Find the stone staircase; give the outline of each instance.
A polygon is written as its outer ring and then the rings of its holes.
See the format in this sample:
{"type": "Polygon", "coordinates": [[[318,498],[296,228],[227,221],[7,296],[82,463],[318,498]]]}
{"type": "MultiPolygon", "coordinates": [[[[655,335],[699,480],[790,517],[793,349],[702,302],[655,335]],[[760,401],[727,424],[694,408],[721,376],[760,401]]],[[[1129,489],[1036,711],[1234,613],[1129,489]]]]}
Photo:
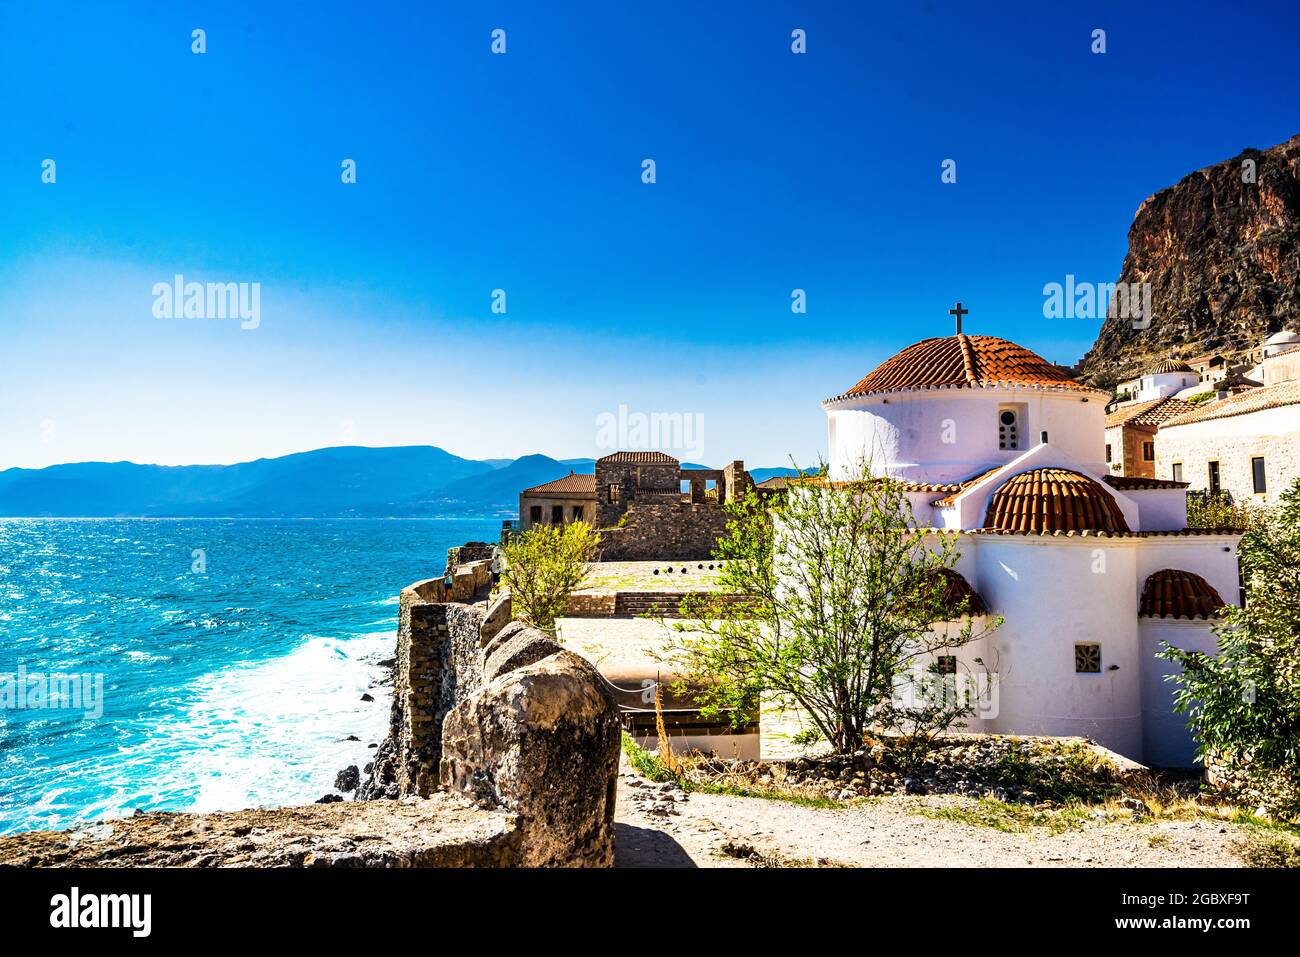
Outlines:
{"type": "MultiPolygon", "coordinates": [[[[689,595],[712,594],[704,591],[656,591],[652,592],[620,591],[615,595],[614,617],[641,617],[645,616],[671,618],[681,617],[679,609],[683,599],[689,595]]],[[[733,600],[742,597],[734,596],[733,600]]]]}

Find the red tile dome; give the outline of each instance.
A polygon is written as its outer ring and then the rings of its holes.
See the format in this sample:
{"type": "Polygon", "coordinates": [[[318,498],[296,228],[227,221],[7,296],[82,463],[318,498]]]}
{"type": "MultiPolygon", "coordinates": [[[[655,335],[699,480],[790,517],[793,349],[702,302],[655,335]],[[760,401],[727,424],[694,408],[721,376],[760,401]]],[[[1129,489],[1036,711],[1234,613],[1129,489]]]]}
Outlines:
{"type": "Polygon", "coordinates": [[[1130,530],[1115,499],[1101,484],[1082,474],[1068,469],[1050,467],[1032,469],[1015,475],[1000,486],[990,498],[985,519],[985,528],[1016,532],[1067,532],[1095,531],[1126,534],[1130,530]]]}
{"type": "Polygon", "coordinates": [[[920,388],[970,388],[1003,384],[1088,392],[1098,391],[1073,380],[1068,373],[1027,349],[1005,339],[989,336],[959,334],[954,336],[927,339],[909,346],[883,363],[838,398],[920,388]]]}
{"type": "Polygon", "coordinates": [[[1226,604],[1215,589],[1202,577],[1194,573],[1177,569],[1163,569],[1152,574],[1146,580],[1140,602],[1138,616],[1184,618],[1192,619],[1217,617],[1218,610],[1226,604]]]}

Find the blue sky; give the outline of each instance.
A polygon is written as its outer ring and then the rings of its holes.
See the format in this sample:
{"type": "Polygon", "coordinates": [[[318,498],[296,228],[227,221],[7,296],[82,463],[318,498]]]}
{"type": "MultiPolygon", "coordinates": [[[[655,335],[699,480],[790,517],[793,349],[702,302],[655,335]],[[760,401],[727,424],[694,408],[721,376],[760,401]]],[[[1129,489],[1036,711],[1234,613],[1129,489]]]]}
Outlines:
{"type": "Polygon", "coordinates": [[[702,415],[701,460],[769,465],[813,460],[826,444],[821,398],[841,391],[906,343],[951,331],[951,303],[967,304],[966,331],[1010,337],[1053,360],[1073,364],[1092,343],[1099,321],[1043,318],[1043,284],[1061,280],[1114,281],[1124,258],[1127,229],[1141,200],[1195,169],[1300,133],[1294,4],[1014,5],[810,3],[503,4],[19,3],[0,0],[0,468],[99,459],[165,463],[228,462],[336,444],[435,444],[469,457],[596,454],[599,416],[619,409],[702,415]],[[178,273],[197,282],[260,282],[260,325],[154,317],[152,287],[178,273]],[[807,315],[790,313],[792,289],[807,290],[807,315]],[[790,52],[792,29],[807,30],[807,54],[790,52]],[[1092,29],[1106,29],[1107,53],[1090,53],[1092,29]],[[490,52],[492,29],[506,29],[506,55],[490,52]],[[192,29],[206,30],[207,53],[191,53],[192,29]],[[357,183],[341,183],[340,163],[356,160],[357,183]],[[957,183],[941,183],[941,162],[957,161],[957,183]],[[491,312],[493,289],[506,290],[506,315],[491,312]],[[640,182],[644,158],[656,161],[657,183],[640,182]],[[41,183],[42,160],[55,159],[57,182],[41,183]]]}

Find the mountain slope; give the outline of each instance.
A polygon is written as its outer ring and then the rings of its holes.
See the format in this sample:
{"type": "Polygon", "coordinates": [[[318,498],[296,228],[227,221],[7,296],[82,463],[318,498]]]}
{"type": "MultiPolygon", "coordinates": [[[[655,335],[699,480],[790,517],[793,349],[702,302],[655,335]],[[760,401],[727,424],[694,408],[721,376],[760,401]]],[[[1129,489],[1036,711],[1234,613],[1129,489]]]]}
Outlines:
{"type": "MultiPolygon", "coordinates": [[[[588,458],[558,460],[537,453],[516,459],[468,460],[429,445],[391,448],[335,447],[226,466],[163,466],[128,463],[75,463],[39,469],[10,469],[0,473],[0,517],[425,517],[446,514],[515,515],[520,491],[571,473],[592,474],[595,460],[588,458]]],[[[772,474],[791,474],[791,469],[758,469],[753,472],[758,481],[772,474]]]]}
{"type": "Polygon", "coordinates": [[[1266,150],[1247,149],[1238,156],[1193,173],[1141,203],[1129,232],[1129,247],[1119,282],[1152,284],[1153,318],[1147,330],[1134,329],[1131,319],[1106,318],[1095,344],[1080,363],[1078,372],[1102,386],[1142,373],[1162,358],[1188,358],[1210,352],[1229,352],[1258,346],[1266,336],[1283,328],[1300,331],[1300,135],[1266,150]],[[1243,182],[1243,165],[1248,159],[1254,163],[1254,182],[1243,182]]]}
{"type": "Polygon", "coordinates": [[[569,460],[568,464],[538,453],[519,458],[509,465],[497,469],[486,475],[472,477],[453,482],[437,490],[435,501],[440,501],[447,505],[472,506],[476,508],[493,511],[502,510],[513,511],[517,508],[519,493],[524,489],[565,476],[571,471],[581,474],[594,473],[594,460],[569,460]]]}
{"type": "Polygon", "coordinates": [[[385,508],[460,479],[493,470],[490,465],[462,458],[432,446],[387,448],[338,447],[226,466],[162,466],[127,463],[76,463],[37,470],[11,469],[0,473],[0,516],[176,516],[287,517],[367,515],[387,514],[385,508]]]}

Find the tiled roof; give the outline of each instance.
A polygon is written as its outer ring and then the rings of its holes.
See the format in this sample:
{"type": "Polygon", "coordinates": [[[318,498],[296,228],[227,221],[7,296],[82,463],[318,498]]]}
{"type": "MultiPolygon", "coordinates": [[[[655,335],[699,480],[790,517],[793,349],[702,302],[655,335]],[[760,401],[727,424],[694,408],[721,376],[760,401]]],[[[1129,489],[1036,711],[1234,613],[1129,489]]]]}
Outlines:
{"type": "Polygon", "coordinates": [[[1221,400],[1204,403],[1185,413],[1163,423],[1162,428],[1173,427],[1216,419],[1248,414],[1269,409],[1300,403],[1300,379],[1259,388],[1255,388],[1221,400]]]}
{"type": "Polygon", "coordinates": [[[1123,476],[1110,474],[1103,477],[1103,481],[1108,485],[1119,490],[1151,490],[1184,489],[1189,487],[1189,483],[1171,480],[1137,476],[1123,476]]]}
{"type": "Polygon", "coordinates": [[[995,466],[971,477],[959,483],[956,489],[947,495],[931,502],[933,507],[949,507],[961,493],[971,486],[1000,471],[1006,466],[995,466]]]}
{"type": "MultiPolygon", "coordinates": [[[[1041,536],[1091,538],[1139,538],[1160,537],[1241,536],[1244,530],[1229,528],[1191,528],[1164,530],[1111,532],[1087,529],[1079,531],[1048,531],[1036,532],[1011,529],[982,528],[961,531],[957,534],[990,535],[1023,535],[1036,534],[1041,536]]],[[[935,533],[947,533],[946,529],[935,529],[935,533]]]]}
{"type": "Polygon", "coordinates": [[[658,464],[679,464],[679,460],[665,453],[654,451],[619,451],[597,459],[598,463],[658,464]]]}
{"type": "Polygon", "coordinates": [[[1016,475],[1000,486],[989,499],[985,528],[1019,532],[1058,532],[1083,531],[1128,532],[1129,528],[1113,496],[1099,483],[1079,473],[1064,468],[1035,468],[1016,475]]]}
{"type": "MultiPolygon", "coordinates": [[[[828,486],[834,488],[851,488],[860,484],[860,480],[845,480],[829,482],[824,475],[811,475],[801,478],[794,476],[776,477],[760,483],[759,487],[781,489],[787,488],[791,483],[817,486],[828,486]]],[[[957,483],[924,482],[895,478],[891,480],[905,492],[956,492],[962,487],[957,483]]],[[[872,482],[882,481],[878,478],[871,478],[872,482]]]]}
{"type": "Polygon", "coordinates": [[[1138,614],[1145,617],[1178,618],[1192,619],[1218,617],[1217,612],[1225,604],[1219,594],[1204,578],[1191,572],[1175,569],[1163,569],[1147,577],[1142,593],[1138,614]]]}
{"type": "Polygon", "coordinates": [[[909,346],[883,363],[851,388],[835,399],[904,390],[931,388],[968,388],[1003,385],[1020,385],[1085,392],[1099,391],[1074,380],[1067,372],[1019,345],[997,337],[959,335],[927,339],[909,346]]]}
{"type": "Polygon", "coordinates": [[[535,496],[557,495],[578,496],[590,495],[594,497],[596,492],[595,478],[593,474],[571,474],[555,480],[526,489],[520,494],[535,496]]]}
{"type": "Polygon", "coordinates": [[[1159,426],[1169,419],[1197,408],[1194,404],[1171,397],[1163,398],[1130,404],[1114,410],[1106,416],[1104,426],[1108,428],[1122,425],[1145,426],[1159,426]]]}
{"type": "Polygon", "coordinates": [[[965,603],[966,613],[973,616],[987,614],[988,609],[983,599],[960,573],[948,568],[941,568],[934,571],[945,579],[945,589],[943,598],[944,606],[949,609],[958,609],[965,603]]]}
{"type": "Polygon", "coordinates": [[[1172,359],[1165,359],[1154,368],[1150,374],[1164,374],[1184,372],[1191,372],[1192,370],[1189,364],[1185,361],[1172,359]]]}

